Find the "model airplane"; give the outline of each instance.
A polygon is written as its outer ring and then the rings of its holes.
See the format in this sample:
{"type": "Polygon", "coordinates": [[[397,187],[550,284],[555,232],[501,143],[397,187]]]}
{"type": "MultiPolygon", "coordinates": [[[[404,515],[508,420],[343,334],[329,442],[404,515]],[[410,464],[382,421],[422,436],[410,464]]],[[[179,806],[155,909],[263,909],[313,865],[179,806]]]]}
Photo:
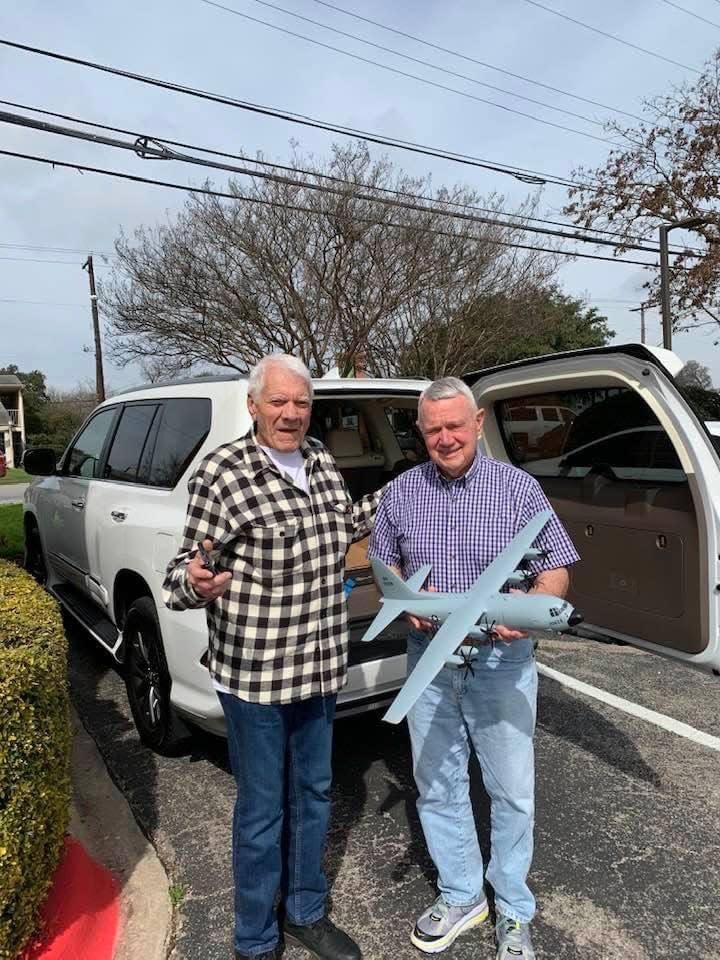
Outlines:
{"type": "Polygon", "coordinates": [[[499,593],[505,583],[527,583],[528,573],[522,569],[522,563],[544,556],[543,551],[531,548],[533,543],[553,514],[547,509],[533,517],[485,570],[470,589],[463,593],[420,592],[431,569],[430,565],[424,566],[405,582],[379,560],[371,560],[374,574],[383,596],[381,609],[363,636],[363,642],[372,640],[400,615],[407,613],[442,624],[437,631],[384,717],[390,723],[398,724],[446,663],[461,663],[473,649],[472,638],[487,641],[496,623],[515,629],[561,631],[582,622],[583,617],[566,600],[546,594],[499,593]]]}

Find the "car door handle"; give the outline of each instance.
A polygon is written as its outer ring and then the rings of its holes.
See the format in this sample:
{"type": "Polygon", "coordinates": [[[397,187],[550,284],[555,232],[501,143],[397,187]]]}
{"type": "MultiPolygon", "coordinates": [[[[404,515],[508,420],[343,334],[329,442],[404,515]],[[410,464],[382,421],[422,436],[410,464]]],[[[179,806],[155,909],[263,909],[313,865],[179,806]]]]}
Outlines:
{"type": "Polygon", "coordinates": [[[112,510],[110,515],[113,520],[119,523],[124,521],[127,515],[126,512],[118,510],[112,510]]]}
{"type": "Polygon", "coordinates": [[[76,500],[72,500],[71,503],[72,507],[76,508],[76,509],[80,510],[84,509],[85,505],[85,499],[78,499],[76,500]]]}

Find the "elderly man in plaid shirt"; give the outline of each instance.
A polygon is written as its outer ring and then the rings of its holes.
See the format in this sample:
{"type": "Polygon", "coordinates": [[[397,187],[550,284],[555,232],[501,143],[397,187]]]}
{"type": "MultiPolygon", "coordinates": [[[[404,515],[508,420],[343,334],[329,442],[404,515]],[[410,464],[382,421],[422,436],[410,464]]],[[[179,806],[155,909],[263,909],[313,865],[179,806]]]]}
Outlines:
{"type": "Polygon", "coordinates": [[[349,544],[369,533],[379,492],[353,505],[334,460],[320,442],[305,437],[310,419],[313,386],[306,367],[292,356],[274,355],[262,359],[248,377],[248,404],[256,429],[208,454],[192,478],[184,542],[167,571],[164,600],[173,609],[207,607],[210,651],[209,668],[226,716],[230,759],[238,787],[233,826],[233,868],[235,884],[235,958],[277,958],[280,954],[276,899],[279,892],[284,910],[284,941],[302,946],[320,960],[361,960],[358,945],[326,917],[327,885],[322,862],[329,815],[332,727],[337,693],[347,680],[347,605],[343,593],[344,560],[349,544]],[[219,573],[203,566],[198,543],[218,554],[219,573]]]}
{"type": "MultiPolygon", "coordinates": [[[[419,916],[410,939],[423,952],[441,953],[460,934],[486,920],[489,911],[484,889],[484,872],[469,793],[469,757],[474,747],[491,802],[491,856],[485,874],[495,893],[497,960],[535,960],[528,927],[536,906],[527,882],[533,847],[534,797],[533,738],[536,714],[537,678],[532,638],[496,623],[488,642],[477,647],[473,660],[461,666],[446,665],[412,708],[408,717],[420,817],[428,848],[438,871],[439,898],[419,916]]],[[[431,459],[393,480],[379,506],[369,552],[407,578],[429,562],[432,566],[428,588],[453,592],[466,591],[519,530],[535,515],[550,506],[537,481],[523,471],[478,454],[477,445],[484,417],[467,385],[450,376],[428,385],[419,401],[418,422],[431,459]]],[[[563,597],[568,587],[567,566],[580,558],[555,515],[535,542],[546,552],[545,559],[532,562],[533,590],[563,597]]],[[[408,671],[413,669],[430,640],[431,624],[413,617],[408,646],[408,671]]]]}

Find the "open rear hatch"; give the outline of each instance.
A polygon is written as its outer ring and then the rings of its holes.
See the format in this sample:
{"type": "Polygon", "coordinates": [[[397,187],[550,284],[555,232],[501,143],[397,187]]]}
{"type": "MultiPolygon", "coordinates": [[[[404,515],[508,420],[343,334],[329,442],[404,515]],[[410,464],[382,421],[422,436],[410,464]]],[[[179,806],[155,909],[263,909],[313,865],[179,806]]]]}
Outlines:
{"type": "Polygon", "coordinates": [[[599,637],[619,639],[720,672],[720,645],[718,640],[720,463],[707,428],[693,413],[672,381],[682,364],[671,352],[630,345],[567,353],[512,364],[465,376],[486,412],[484,442],[489,455],[523,468],[536,477],[574,541],[582,560],[571,569],[571,600],[586,617],[581,631],[599,637]]]}

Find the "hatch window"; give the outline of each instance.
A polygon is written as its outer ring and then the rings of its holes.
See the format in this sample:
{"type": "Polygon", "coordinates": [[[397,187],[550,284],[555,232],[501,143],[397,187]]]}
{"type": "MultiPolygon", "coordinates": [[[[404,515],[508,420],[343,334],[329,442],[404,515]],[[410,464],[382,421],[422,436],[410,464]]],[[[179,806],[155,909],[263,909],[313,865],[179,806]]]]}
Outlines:
{"type": "Polygon", "coordinates": [[[658,482],[682,482],[686,478],[675,448],[654,413],[638,393],[628,388],[609,387],[583,389],[513,398],[497,403],[496,413],[507,451],[512,461],[537,477],[582,477],[592,472],[619,479],[658,482]],[[535,418],[526,417],[527,411],[535,411],[535,418]]]}

